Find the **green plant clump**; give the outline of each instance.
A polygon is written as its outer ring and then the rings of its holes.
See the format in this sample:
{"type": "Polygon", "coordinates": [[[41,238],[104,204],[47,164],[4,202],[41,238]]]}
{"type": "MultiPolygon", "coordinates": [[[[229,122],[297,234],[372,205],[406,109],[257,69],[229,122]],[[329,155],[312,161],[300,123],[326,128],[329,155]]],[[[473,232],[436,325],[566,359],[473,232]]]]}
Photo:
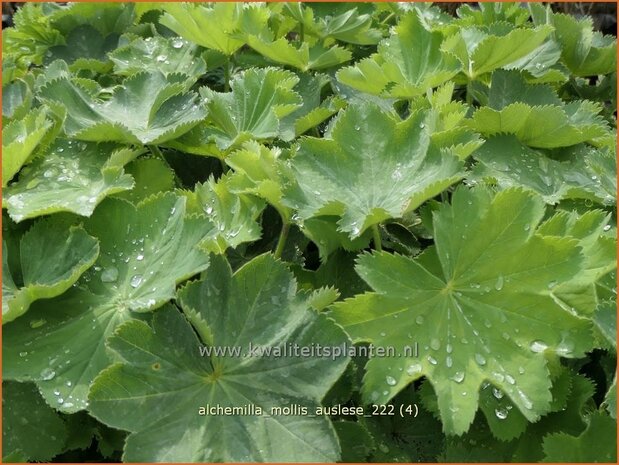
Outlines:
{"type": "Polygon", "coordinates": [[[543,4],[487,3],[460,6],[455,16],[427,3],[26,3],[3,34],[2,90],[3,282],[3,461],[97,462],[611,462],[616,461],[616,38],[595,31],[591,19],[556,13],[543,4]]]}

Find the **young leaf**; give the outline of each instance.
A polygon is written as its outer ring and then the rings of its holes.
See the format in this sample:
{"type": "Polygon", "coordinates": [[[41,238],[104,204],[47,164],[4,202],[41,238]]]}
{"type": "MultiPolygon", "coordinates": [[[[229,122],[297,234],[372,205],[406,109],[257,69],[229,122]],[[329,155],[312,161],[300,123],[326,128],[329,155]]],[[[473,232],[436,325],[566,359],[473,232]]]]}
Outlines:
{"type": "Polygon", "coordinates": [[[21,275],[23,279],[23,287],[14,286],[8,262],[8,254],[3,241],[3,293],[2,324],[7,323],[24,314],[34,300],[54,298],[66,291],[75,283],[82,273],[94,263],[99,253],[98,241],[89,235],[80,227],[68,227],[61,223],[48,220],[38,222],[21,237],[20,245],[21,275]],[[13,285],[7,288],[5,280],[13,285]]]}
{"type": "Polygon", "coordinates": [[[297,68],[303,71],[316,70],[330,68],[348,61],[352,58],[352,53],[336,45],[328,49],[318,45],[311,47],[306,41],[297,48],[283,37],[273,41],[265,40],[264,38],[252,35],[247,35],[247,44],[259,53],[273,62],[290,66],[297,68]]]}
{"type": "Polygon", "coordinates": [[[90,216],[96,207],[106,196],[131,189],[134,184],[133,178],[124,172],[123,166],[143,152],[131,149],[119,149],[113,144],[96,144],[60,139],[30,165],[22,171],[19,180],[5,189],[5,204],[12,219],[17,222],[43,215],[64,211],[72,212],[84,216],[90,216]]]}
{"type": "Polygon", "coordinates": [[[125,172],[132,177],[135,181],[134,187],[130,190],[115,194],[115,197],[126,199],[136,204],[152,195],[162,192],[174,190],[175,186],[175,173],[164,160],[157,158],[139,158],[126,165],[125,172]]]}
{"type": "Polygon", "coordinates": [[[496,31],[496,34],[490,34],[480,28],[470,27],[461,29],[456,33],[445,40],[442,45],[442,51],[452,53],[461,63],[465,74],[472,80],[476,79],[481,75],[494,71],[526,56],[542,44],[552,31],[552,27],[546,25],[533,28],[516,28],[509,31],[496,31]]]}
{"type": "Polygon", "coordinates": [[[12,82],[8,83],[2,87],[2,118],[3,124],[7,124],[12,119],[20,119],[25,117],[31,108],[33,97],[31,88],[32,79],[28,80],[19,79],[12,82]]]}
{"type": "Polygon", "coordinates": [[[599,114],[602,109],[600,105],[587,101],[575,101],[564,104],[548,85],[527,85],[520,74],[516,72],[498,71],[493,74],[488,106],[478,108],[468,126],[486,136],[507,133],[515,134],[521,142],[532,147],[547,148],[564,147],[601,138],[608,134],[608,125],[599,114]]]}
{"type": "Polygon", "coordinates": [[[239,348],[246,353],[250,345],[274,349],[295,344],[304,347],[314,344],[337,347],[348,340],[342,330],[325,317],[309,309],[303,301],[295,299],[296,283],[285,266],[268,255],[262,255],[245,265],[233,275],[224,258],[215,259],[205,279],[190,284],[180,292],[179,300],[187,319],[171,306],[155,314],[152,329],[143,322],[133,321],[122,326],[110,340],[110,346],[124,361],[106,370],[95,380],[90,397],[91,410],[96,417],[115,427],[131,431],[123,457],[128,461],[159,461],[173,456],[175,460],[205,462],[237,462],[334,461],[339,458],[339,445],[329,420],[321,415],[276,415],[270,408],[297,404],[313,412],[320,400],[345,369],[348,357],[284,357],[217,355],[200,356],[200,346],[239,348]],[[242,407],[249,405],[262,408],[264,414],[203,416],[198,415],[200,407],[242,407]],[[284,440],[273,441],[273,436],[284,440]]]}
{"type": "Polygon", "coordinates": [[[3,425],[3,462],[6,462],[6,457],[12,454],[19,454],[21,458],[18,462],[33,461],[48,462],[55,456],[63,451],[64,445],[68,438],[67,426],[59,414],[46,404],[34,385],[30,383],[5,382],[2,387],[3,397],[2,419],[3,425]]]}
{"type": "Polygon", "coordinates": [[[266,27],[269,16],[268,10],[262,5],[257,5],[238,3],[214,3],[211,7],[202,4],[180,3],[166,3],[163,7],[165,13],[159,22],[173,31],[180,36],[203,47],[219,51],[226,55],[230,56],[245,44],[240,33],[250,33],[261,34],[266,27]]]}
{"type": "Polygon", "coordinates": [[[408,99],[424,93],[429,88],[439,86],[457,74],[461,67],[453,56],[442,53],[440,49],[443,38],[439,32],[430,32],[424,27],[417,12],[411,12],[401,20],[391,37],[382,41],[378,47],[378,53],[367,59],[360,61],[357,65],[340,70],[337,75],[339,81],[361,91],[386,97],[408,99]]]}
{"type": "Polygon", "coordinates": [[[555,433],[544,437],[543,447],[545,456],[544,462],[591,462],[595,461],[616,462],[616,449],[615,445],[617,429],[617,422],[602,412],[592,412],[587,419],[587,428],[583,433],[575,437],[564,433],[555,433]]]}
{"type": "Polygon", "coordinates": [[[493,183],[503,189],[511,187],[523,186],[535,191],[543,197],[546,203],[555,204],[564,199],[572,199],[581,198],[603,202],[604,197],[596,195],[597,187],[596,182],[586,172],[583,160],[574,160],[558,161],[551,158],[542,152],[528,147],[520,142],[512,135],[499,135],[491,137],[473,155],[478,162],[469,176],[473,179],[491,179],[493,183]]]}
{"type": "Polygon", "coordinates": [[[234,248],[243,243],[257,241],[261,236],[261,229],[256,220],[261,213],[265,206],[264,202],[253,196],[231,192],[228,185],[228,178],[223,177],[217,182],[212,178],[202,185],[197,185],[195,190],[197,198],[207,219],[210,229],[200,246],[203,250],[223,255],[229,247],[234,248]]]}
{"type": "Polygon", "coordinates": [[[142,312],[151,312],[175,296],[175,284],[205,269],[208,264],[208,257],[196,247],[204,238],[203,219],[185,217],[185,200],[169,193],[148,199],[136,207],[124,200],[110,199],[98,207],[94,215],[85,222],[85,229],[100,240],[100,253],[96,262],[78,281],[76,286],[57,298],[37,301],[31,306],[27,317],[18,319],[4,328],[4,375],[6,379],[31,380],[36,382],[47,402],[63,412],[75,412],[86,408],[89,385],[98,373],[111,362],[103,343],[117,326],[142,312]]]}
{"type": "Polygon", "coordinates": [[[452,155],[440,153],[430,142],[429,120],[423,112],[415,113],[404,121],[397,121],[372,104],[349,106],[336,120],[329,138],[305,138],[301,140],[298,154],[293,159],[292,166],[298,185],[287,191],[287,202],[297,208],[300,218],[305,219],[322,215],[337,215],[342,217],[339,223],[341,230],[349,233],[351,238],[359,237],[366,229],[387,219],[398,218],[448,187],[461,177],[461,162],[452,155]]]}
{"type": "Polygon", "coordinates": [[[575,76],[592,76],[611,73],[616,70],[617,64],[616,60],[617,50],[616,38],[611,36],[603,36],[600,32],[594,31],[591,18],[587,17],[580,19],[564,14],[552,14],[548,15],[549,23],[554,26],[556,39],[561,45],[561,59],[575,76]]]}
{"type": "Polygon", "coordinates": [[[14,120],[5,127],[3,132],[2,149],[5,155],[2,158],[2,187],[6,187],[10,180],[18,173],[22,166],[30,161],[35,151],[53,125],[52,121],[47,118],[48,109],[42,107],[31,112],[21,120],[14,120]]]}
{"type": "Polygon", "coordinates": [[[113,33],[105,37],[95,28],[87,24],[84,24],[73,29],[66,36],[65,40],[66,44],[51,47],[45,55],[44,64],[48,65],[57,60],[62,60],[66,62],[71,70],[75,72],[82,70],[89,70],[100,73],[105,73],[111,66],[107,54],[116,48],[118,44],[119,34],[113,33]]]}
{"type": "Polygon", "coordinates": [[[235,77],[231,83],[231,92],[219,93],[205,87],[200,90],[202,97],[206,99],[209,117],[206,123],[170,145],[182,150],[187,143],[197,145],[214,141],[220,150],[225,151],[250,139],[263,140],[278,137],[280,119],[294,111],[302,103],[299,95],[292,90],[299,80],[295,73],[275,68],[256,69],[252,68],[235,77]],[[194,138],[201,142],[196,143],[194,138]]]}
{"type": "Polygon", "coordinates": [[[288,171],[281,159],[281,150],[277,148],[269,148],[252,141],[244,143],[242,148],[234,152],[226,158],[226,162],[234,171],[229,177],[228,185],[232,191],[237,193],[252,194],[265,200],[276,209],[282,218],[287,221],[291,219],[292,215],[291,209],[284,205],[282,199],[282,192],[288,177],[288,171]]]}
{"type": "Polygon", "coordinates": [[[335,305],[333,315],[354,340],[370,341],[376,345],[395,345],[401,353],[417,341],[421,354],[398,359],[372,358],[368,364],[363,390],[365,402],[385,403],[413,380],[425,375],[434,386],[445,433],[460,434],[468,429],[478,407],[479,386],[487,379],[504,393],[530,422],[537,420],[550,406],[550,385],[544,351],[554,352],[567,343],[572,350],[565,355],[577,358],[592,345],[587,322],[573,316],[555,303],[551,295],[552,288],[577,276],[584,262],[578,243],[573,239],[540,235],[534,232],[544,213],[541,198],[519,189],[510,189],[491,196],[488,191],[460,189],[453,194],[451,205],[443,205],[434,215],[434,235],[436,246],[430,248],[416,260],[387,253],[360,256],[357,267],[358,274],[375,290],[335,305]]]}
{"type": "Polygon", "coordinates": [[[105,101],[95,98],[68,78],[63,77],[47,82],[39,91],[41,99],[60,103],[67,108],[67,118],[64,128],[66,135],[80,140],[93,141],[116,141],[131,144],[161,144],[179,137],[205,118],[206,112],[197,102],[197,95],[192,92],[186,92],[187,76],[181,74],[165,75],[160,71],[146,71],[131,76],[115,89],[109,100],[105,101]]]}

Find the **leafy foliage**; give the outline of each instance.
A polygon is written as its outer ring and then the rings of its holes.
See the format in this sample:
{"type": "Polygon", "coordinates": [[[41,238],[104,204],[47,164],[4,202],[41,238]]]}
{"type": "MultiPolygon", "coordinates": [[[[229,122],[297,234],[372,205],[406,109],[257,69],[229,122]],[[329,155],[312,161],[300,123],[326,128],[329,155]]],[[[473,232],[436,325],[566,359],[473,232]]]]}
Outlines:
{"type": "Polygon", "coordinates": [[[234,407],[251,404],[265,409],[294,403],[310,407],[317,404],[346,365],[347,359],[309,358],[300,363],[284,358],[275,363],[267,358],[256,358],[250,361],[237,357],[214,356],[209,359],[200,357],[195,350],[199,338],[203,344],[235,345],[249,342],[263,346],[311,342],[336,346],[347,340],[342,330],[295,298],[295,283],[286,267],[267,254],[252,260],[233,275],[225,260],[219,259],[211,265],[209,277],[191,284],[180,291],[179,299],[186,316],[171,308],[156,313],[152,329],[144,323],[135,321],[122,326],[110,341],[110,345],[128,364],[112,366],[98,377],[91,392],[92,411],[95,416],[114,426],[133,431],[127,442],[125,457],[128,461],[147,460],[160,461],[171,455],[183,460],[228,462],[312,459],[334,460],[339,455],[337,441],[326,417],[291,416],[258,418],[239,416],[207,418],[207,430],[203,426],[204,420],[196,415],[195,407],[187,404],[187,396],[200,405],[207,399],[211,405],[234,407]],[[184,433],[169,435],[168,422],[177,423],[184,433]],[[284,441],[269,441],[269,436],[288,439],[284,441]],[[162,405],[162,401],[176,404],[172,409],[162,405]],[[186,392],[183,398],[174,395],[179,389],[186,392]],[[139,416],[130,415],[138,408],[139,416]],[[170,413],[162,416],[161,408],[170,413]],[[191,331],[192,324],[199,337],[191,331]]]}
{"type": "Polygon", "coordinates": [[[596,31],[589,17],[573,17],[542,4],[495,3],[463,4],[451,15],[442,4],[410,3],[24,3],[3,33],[3,423],[3,461],[112,462],[543,462],[616,460],[616,38],[596,31]]]}

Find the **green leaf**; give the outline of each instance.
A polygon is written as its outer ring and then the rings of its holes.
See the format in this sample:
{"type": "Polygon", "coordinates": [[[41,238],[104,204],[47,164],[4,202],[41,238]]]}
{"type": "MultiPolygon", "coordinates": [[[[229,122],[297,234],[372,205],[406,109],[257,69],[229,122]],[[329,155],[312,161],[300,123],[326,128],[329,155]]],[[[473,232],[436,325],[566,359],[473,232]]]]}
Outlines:
{"type": "Polygon", "coordinates": [[[342,451],[341,461],[344,463],[365,463],[374,446],[373,439],[369,432],[358,422],[348,421],[338,421],[333,423],[342,451]]]}
{"type": "MultiPolygon", "coordinates": [[[[583,269],[577,278],[553,289],[553,293],[560,295],[570,290],[583,286],[593,286],[600,278],[617,268],[616,255],[617,244],[616,237],[616,230],[610,231],[611,227],[609,223],[612,216],[603,210],[588,210],[580,216],[575,212],[560,211],[543,223],[539,229],[539,233],[550,236],[563,237],[570,237],[578,240],[584,256],[583,269]]],[[[588,314],[592,314],[598,302],[594,302],[588,314]]]]}
{"type": "Polygon", "coordinates": [[[233,54],[246,43],[239,33],[251,33],[260,34],[266,27],[269,16],[269,12],[264,6],[238,3],[216,3],[211,6],[199,4],[184,3],[180,4],[166,3],[163,7],[165,14],[160,18],[160,23],[186,39],[203,47],[219,51],[229,56],[233,54]]]}
{"type": "Polygon", "coordinates": [[[585,163],[593,181],[598,185],[596,191],[600,197],[603,195],[603,201],[605,205],[617,205],[617,176],[614,175],[617,173],[617,167],[616,146],[611,148],[603,149],[590,149],[584,158],[585,163]]]}
{"type": "Polygon", "coordinates": [[[30,383],[5,382],[2,387],[3,393],[2,397],[3,403],[2,415],[3,429],[3,463],[8,455],[16,454],[21,458],[20,462],[29,461],[50,461],[53,457],[62,452],[68,437],[66,425],[58,413],[46,404],[34,385],[30,383]]]}
{"type": "Polygon", "coordinates": [[[202,219],[185,217],[185,200],[170,193],[147,199],[136,207],[124,200],[109,199],[98,207],[94,215],[84,223],[86,231],[100,240],[100,253],[96,262],[78,281],[76,286],[57,298],[37,301],[31,306],[27,317],[21,318],[5,326],[3,334],[4,363],[3,367],[5,379],[31,380],[36,382],[47,402],[63,412],[75,412],[88,407],[86,398],[91,380],[111,362],[103,343],[118,325],[144,312],[150,312],[174,297],[176,284],[205,269],[209,258],[196,247],[205,235],[202,219]]]}
{"type": "Polygon", "coordinates": [[[346,106],[345,100],[338,96],[331,96],[321,101],[321,96],[324,89],[330,82],[328,77],[321,74],[316,75],[304,74],[299,75],[299,82],[295,88],[302,98],[303,105],[282,119],[280,123],[280,137],[284,140],[289,141],[315,127],[322,123],[346,106]]]}
{"type": "MultiPolygon", "coordinates": [[[[362,45],[372,45],[378,43],[382,36],[381,30],[372,27],[373,23],[372,14],[360,13],[361,5],[357,7],[345,10],[343,13],[324,16],[319,18],[317,22],[317,31],[320,38],[323,39],[331,38],[348,43],[362,45]]],[[[314,9],[318,5],[311,5],[310,8],[314,9]]]]}
{"type": "Polygon", "coordinates": [[[131,190],[121,192],[115,195],[115,197],[126,199],[136,204],[152,195],[162,192],[173,190],[175,186],[175,174],[168,164],[164,160],[156,158],[139,158],[126,165],[125,172],[135,180],[135,184],[131,190]]]}
{"type": "Polygon", "coordinates": [[[616,351],[617,342],[616,338],[617,330],[617,322],[616,303],[611,301],[603,302],[597,307],[594,315],[593,316],[593,321],[597,330],[602,338],[605,339],[608,346],[614,348],[616,351]]]}
{"type": "Polygon", "coordinates": [[[217,182],[211,177],[206,183],[196,186],[196,192],[197,198],[206,216],[210,229],[201,245],[202,249],[209,252],[224,254],[229,247],[234,248],[243,243],[257,241],[261,236],[261,229],[256,220],[266,205],[256,197],[231,192],[228,186],[228,178],[223,177],[217,182]]]}
{"type": "Polygon", "coordinates": [[[5,293],[4,279],[10,283],[14,282],[9,269],[7,252],[14,252],[6,250],[3,246],[3,269],[6,274],[3,280],[3,299],[2,324],[7,323],[24,314],[35,300],[55,297],[66,291],[76,282],[80,275],[94,263],[99,253],[98,240],[88,235],[84,229],[80,227],[67,228],[64,224],[47,220],[38,222],[27,232],[22,237],[20,243],[21,275],[23,279],[23,286],[12,289],[10,293],[5,293]]]}
{"type": "Polygon", "coordinates": [[[544,439],[543,445],[545,457],[544,462],[615,462],[616,458],[616,443],[617,425],[615,420],[600,412],[592,412],[587,419],[587,428],[583,433],[575,437],[564,433],[558,433],[547,435],[544,439]]]}
{"type": "Polygon", "coordinates": [[[48,112],[46,108],[42,107],[31,112],[21,120],[14,120],[5,127],[3,132],[2,149],[5,155],[2,160],[2,187],[6,187],[10,180],[17,174],[24,164],[27,164],[32,158],[36,150],[52,127],[53,125],[52,121],[47,118],[48,112]]]}
{"type": "Polygon", "coordinates": [[[433,417],[431,413],[418,405],[418,400],[415,390],[411,387],[399,395],[393,400],[393,404],[398,414],[391,416],[376,416],[360,419],[361,423],[368,429],[374,440],[376,447],[371,456],[371,462],[401,462],[405,463],[418,462],[435,462],[443,446],[445,438],[441,431],[441,426],[439,421],[433,417]],[[415,415],[412,419],[405,413],[403,417],[399,415],[400,406],[404,408],[411,407],[415,415]]]}
{"type": "Polygon", "coordinates": [[[302,43],[298,48],[283,38],[271,41],[259,36],[247,35],[247,44],[259,53],[273,62],[297,68],[303,71],[324,69],[333,67],[348,61],[352,58],[351,52],[336,45],[329,48],[328,49],[317,44],[311,48],[307,42],[302,43]]]}
{"type": "Polygon", "coordinates": [[[502,391],[529,421],[535,421],[550,408],[550,383],[544,355],[546,351],[569,357],[580,357],[591,345],[588,323],[566,312],[554,302],[551,293],[553,287],[569,281],[580,272],[583,261],[578,242],[572,239],[535,234],[535,230],[544,213],[541,198],[519,189],[505,190],[493,196],[483,189],[468,190],[460,188],[453,194],[451,205],[443,205],[435,212],[433,225],[435,244],[415,260],[402,256],[385,253],[365,254],[358,259],[357,272],[375,290],[335,305],[333,315],[355,341],[369,341],[377,345],[395,345],[401,354],[416,341],[419,347],[419,358],[412,355],[398,359],[372,358],[368,364],[363,390],[365,402],[385,403],[410,382],[425,375],[435,388],[445,433],[460,434],[468,429],[478,407],[479,386],[487,380],[502,391]]]}
{"type": "Polygon", "coordinates": [[[288,177],[288,171],[281,159],[281,150],[277,148],[269,148],[254,141],[250,141],[243,144],[242,148],[232,153],[226,158],[226,162],[234,171],[229,177],[228,185],[232,192],[244,194],[252,194],[265,200],[277,210],[281,217],[287,221],[291,219],[292,215],[291,209],[284,205],[282,199],[282,191],[288,177]]]}
{"type": "Polygon", "coordinates": [[[176,460],[203,462],[233,462],[336,461],[339,457],[339,445],[330,422],[323,415],[271,415],[271,408],[297,404],[312,412],[331,386],[343,372],[348,361],[348,357],[268,357],[200,356],[200,347],[238,347],[245,351],[250,343],[257,347],[281,348],[290,344],[337,346],[347,341],[343,331],[331,321],[309,309],[303,301],[295,299],[296,284],[290,272],[270,255],[263,255],[246,264],[233,275],[227,263],[221,258],[215,259],[204,280],[191,283],[180,292],[179,300],[186,317],[171,307],[155,314],[152,329],[143,322],[134,321],[122,326],[110,340],[109,346],[124,360],[105,371],[95,380],[90,397],[92,413],[107,424],[130,431],[123,458],[128,461],[161,461],[172,457],[176,460]],[[248,405],[262,408],[265,414],[199,415],[201,406],[242,407],[248,405]]]}
{"type": "Polygon", "coordinates": [[[65,38],[66,44],[54,46],[49,49],[45,56],[44,65],[49,65],[54,61],[59,59],[65,61],[69,66],[72,71],[87,70],[103,73],[107,71],[111,66],[107,54],[116,48],[118,44],[119,34],[113,33],[105,37],[94,27],[86,24],[77,27],[70,31],[65,38]]]}
{"type": "Polygon", "coordinates": [[[586,199],[595,200],[601,203],[604,198],[595,195],[597,184],[586,172],[583,160],[571,160],[559,161],[551,158],[541,151],[530,148],[522,144],[514,135],[498,135],[492,137],[483,144],[473,155],[478,162],[470,175],[472,179],[486,180],[491,179],[493,183],[502,189],[520,186],[526,187],[540,194],[546,203],[555,204],[564,199],[586,199]]]}
{"type": "Polygon", "coordinates": [[[556,41],[549,39],[527,55],[503,67],[506,69],[511,69],[522,70],[528,72],[532,81],[537,82],[563,82],[569,80],[569,71],[562,65],[557,63],[561,56],[561,47],[556,41]]]}
{"type": "Polygon", "coordinates": [[[507,133],[515,134],[521,142],[532,147],[547,148],[563,147],[594,140],[605,136],[609,133],[607,124],[599,114],[602,109],[600,105],[587,101],[574,101],[564,105],[548,85],[528,85],[518,72],[498,71],[493,74],[488,105],[480,108],[475,112],[468,126],[486,136],[507,133]]]}
{"type": "Polygon", "coordinates": [[[122,85],[116,87],[109,99],[105,101],[93,97],[75,82],[63,77],[47,82],[40,90],[40,98],[60,103],[66,107],[68,113],[64,128],[66,135],[80,140],[93,141],[116,141],[131,144],[161,144],[179,137],[206,117],[205,111],[197,102],[197,94],[185,91],[187,76],[179,74],[165,76],[161,71],[145,71],[126,78],[122,85]]]}
{"type": "Polygon", "coordinates": [[[357,251],[366,248],[369,244],[371,236],[370,231],[367,231],[356,238],[351,239],[348,234],[339,230],[338,225],[338,217],[334,216],[319,216],[300,221],[298,225],[305,235],[315,243],[318,248],[321,261],[326,262],[331,254],[339,248],[349,251],[357,251]]]}
{"type": "Polygon", "coordinates": [[[366,229],[387,219],[400,217],[450,186],[460,178],[461,163],[453,155],[440,153],[430,142],[429,118],[422,112],[415,113],[404,121],[398,121],[371,104],[349,106],[336,120],[329,138],[305,138],[301,140],[299,151],[291,163],[298,185],[287,192],[287,201],[297,209],[300,218],[305,219],[322,215],[337,215],[342,217],[339,223],[340,229],[354,238],[359,237],[366,229]]]}
{"type": "Polygon", "coordinates": [[[205,145],[214,140],[219,150],[227,150],[251,139],[263,140],[277,137],[280,132],[279,121],[302,104],[301,99],[292,89],[298,83],[298,78],[294,73],[276,68],[256,69],[252,68],[235,77],[231,83],[231,92],[223,93],[216,92],[207,87],[201,88],[200,93],[206,99],[209,116],[206,123],[171,145],[173,147],[183,150],[185,144],[205,145]],[[194,137],[198,139],[198,143],[193,142],[194,137]]]}
{"type": "Polygon", "coordinates": [[[135,185],[132,177],[124,172],[123,166],[138,156],[142,151],[118,147],[113,144],[97,144],[60,139],[24,170],[17,181],[5,189],[5,204],[12,219],[17,222],[47,214],[64,211],[72,212],[84,216],[91,216],[96,206],[107,196],[130,189],[135,185]]]}
{"type": "Polygon", "coordinates": [[[496,34],[488,33],[480,28],[470,27],[461,29],[456,33],[445,40],[441,49],[452,54],[462,63],[464,73],[472,80],[484,74],[508,65],[528,55],[542,44],[552,31],[552,27],[546,25],[533,28],[515,28],[503,34],[496,34]]]}
{"type": "MultiPolygon", "coordinates": [[[[44,55],[49,48],[55,45],[62,44],[64,39],[59,31],[52,27],[50,17],[44,13],[44,4],[27,4],[22,8],[18,8],[13,17],[14,27],[6,28],[3,34],[3,54],[6,56],[11,56],[19,62],[24,63],[27,67],[31,64],[41,64],[44,55]]],[[[3,56],[3,63],[5,59],[3,56]]]]}
{"type": "Polygon", "coordinates": [[[611,73],[616,70],[617,64],[616,60],[617,50],[616,38],[612,36],[603,36],[600,32],[594,31],[592,19],[588,17],[580,19],[564,14],[559,13],[550,15],[549,22],[555,29],[555,37],[561,45],[561,59],[574,75],[581,76],[591,76],[611,73]]]}
{"type": "Polygon", "coordinates": [[[425,93],[428,88],[439,86],[457,74],[461,67],[453,56],[442,53],[440,49],[443,38],[439,32],[430,32],[425,28],[416,12],[411,12],[403,17],[391,36],[380,43],[378,47],[378,53],[367,59],[362,60],[353,67],[344,68],[337,73],[338,81],[361,91],[386,97],[408,99],[425,93]]]}
{"type": "Polygon", "coordinates": [[[617,379],[616,374],[612,383],[607,392],[603,403],[610,417],[616,420],[617,416],[617,379]]]}
{"type": "Polygon", "coordinates": [[[138,38],[114,50],[109,56],[114,63],[114,72],[119,75],[128,76],[145,71],[160,71],[167,75],[179,72],[196,79],[206,73],[206,63],[200,55],[199,48],[194,44],[178,37],[170,38],[156,37],[138,38]]]}
{"type": "Polygon", "coordinates": [[[3,86],[2,91],[2,115],[3,123],[5,124],[12,119],[20,119],[25,117],[30,109],[32,104],[33,96],[31,88],[31,84],[22,79],[18,79],[3,86]]]}

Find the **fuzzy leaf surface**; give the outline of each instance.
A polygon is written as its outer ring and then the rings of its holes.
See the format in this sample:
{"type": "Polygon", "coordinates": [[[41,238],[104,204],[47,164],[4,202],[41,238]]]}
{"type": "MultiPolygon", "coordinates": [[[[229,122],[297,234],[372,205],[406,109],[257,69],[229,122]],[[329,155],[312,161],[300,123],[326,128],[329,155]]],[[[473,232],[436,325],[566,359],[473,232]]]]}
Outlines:
{"type": "Polygon", "coordinates": [[[505,190],[493,196],[483,189],[459,189],[453,195],[451,205],[442,205],[433,217],[435,245],[415,260],[386,252],[362,255],[358,261],[357,272],[375,290],[334,305],[333,315],[355,341],[372,341],[376,345],[397,345],[399,352],[416,341],[419,345],[420,356],[397,359],[374,358],[368,363],[363,392],[366,402],[386,402],[413,380],[425,375],[434,386],[445,433],[460,434],[468,429],[478,407],[479,388],[485,380],[502,390],[529,421],[535,421],[550,408],[550,384],[544,352],[548,350],[572,357],[581,356],[590,344],[587,322],[571,315],[554,302],[550,293],[554,286],[568,281],[580,272],[583,259],[576,240],[535,234],[535,230],[543,215],[543,203],[539,197],[519,189],[505,190]],[[559,348],[568,345],[571,349],[568,354],[563,353],[559,348]]]}
{"type": "Polygon", "coordinates": [[[343,331],[324,316],[309,309],[305,301],[296,297],[296,282],[285,266],[268,255],[263,255],[246,264],[233,275],[227,263],[221,258],[215,259],[206,277],[185,287],[179,297],[185,316],[170,307],[155,314],[152,328],[142,322],[135,321],[122,326],[110,340],[110,347],[125,360],[103,372],[96,380],[91,395],[91,410],[95,416],[116,427],[131,431],[125,450],[125,459],[129,461],[163,461],[171,459],[194,462],[265,462],[338,460],[339,446],[330,421],[324,416],[270,415],[272,406],[299,404],[313,410],[343,371],[348,361],[347,357],[327,358],[199,356],[200,345],[240,347],[247,351],[248,344],[274,348],[294,343],[304,346],[314,343],[336,346],[347,340],[343,331]],[[235,407],[251,404],[262,407],[268,415],[198,416],[198,409],[208,404],[235,407]],[[179,429],[177,434],[170,434],[170,427],[179,429]]]}
{"type": "Polygon", "coordinates": [[[84,223],[86,231],[100,239],[100,253],[96,262],[69,291],[54,299],[40,300],[31,305],[28,315],[7,325],[4,335],[4,377],[10,379],[35,381],[47,402],[63,412],[75,412],[86,408],[89,385],[96,375],[111,362],[104,345],[105,339],[123,322],[135,317],[141,312],[151,312],[175,296],[175,284],[205,269],[209,258],[196,247],[204,236],[202,219],[185,217],[185,200],[169,193],[146,200],[136,207],[124,200],[110,199],[100,206],[92,217],[84,223]]]}
{"type": "Polygon", "coordinates": [[[442,153],[430,143],[429,120],[423,112],[415,113],[404,121],[398,121],[371,103],[348,107],[337,119],[329,138],[320,139],[309,137],[301,140],[299,150],[291,164],[298,184],[286,194],[288,203],[298,208],[299,216],[304,219],[326,214],[342,216],[339,225],[341,230],[356,238],[368,228],[389,218],[398,218],[459,180],[461,176],[461,163],[454,155],[442,153]]]}
{"type": "Polygon", "coordinates": [[[23,287],[5,288],[4,281],[14,284],[8,263],[8,253],[3,242],[3,270],[8,273],[3,279],[3,294],[2,323],[5,324],[26,313],[31,303],[39,299],[46,299],[58,296],[67,290],[75,283],[82,273],[94,263],[99,253],[98,241],[79,226],[68,228],[61,223],[50,220],[37,222],[20,240],[20,269],[23,282],[23,287]]]}

